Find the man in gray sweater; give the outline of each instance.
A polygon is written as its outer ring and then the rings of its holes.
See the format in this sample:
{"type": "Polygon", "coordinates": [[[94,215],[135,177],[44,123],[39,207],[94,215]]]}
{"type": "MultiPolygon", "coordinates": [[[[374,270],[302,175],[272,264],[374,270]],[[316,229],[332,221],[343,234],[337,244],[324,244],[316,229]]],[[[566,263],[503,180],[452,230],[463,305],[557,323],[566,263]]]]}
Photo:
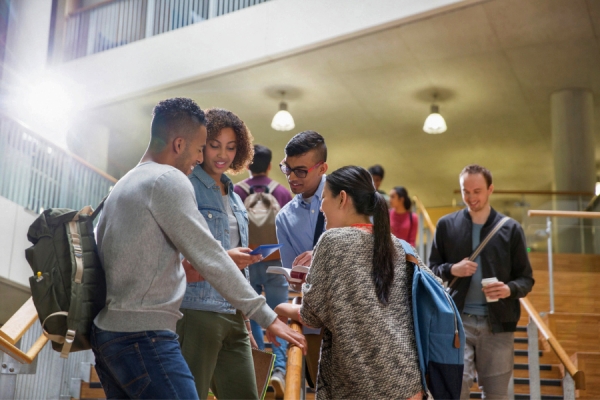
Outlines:
{"type": "Polygon", "coordinates": [[[91,339],[99,377],[108,398],[141,398],[198,399],[193,377],[181,353],[175,332],[176,321],[182,316],[179,309],[186,287],[185,274],[180,262],[180,253],[234,306],[266,328],[270,337],[278,336],[304,349],[306,344],[303,336],[289,329],[266,304],[264,298],[256,293],[224,250],[212,236],[204,219],[198,210],[193,189],[187,176],[203,159],[202,151],[206,142],[206,131],[204,114],[192,99],[173,98],[159,103],[154,109],[150,143],[140,163],[117,183],[105,203],[97,228],[98,251],[106,273],[107,289],[107,304],[95,319],[91,339]]]}

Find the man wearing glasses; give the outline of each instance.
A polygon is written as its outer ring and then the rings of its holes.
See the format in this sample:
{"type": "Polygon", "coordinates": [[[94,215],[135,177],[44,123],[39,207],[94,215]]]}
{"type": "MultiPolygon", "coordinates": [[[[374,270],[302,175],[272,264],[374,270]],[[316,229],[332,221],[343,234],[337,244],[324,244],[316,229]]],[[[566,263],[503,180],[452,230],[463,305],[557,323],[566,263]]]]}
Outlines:
{"type": "MultiPolygon", "coordinates": [[[[310,265],[312,258],[312,250],[318,239],[324,230],[324,217],[320,210],[322,194],[325,182],[325,173],[327,169],[327,149],[324,138],[318,133],[314,131],[304,131],[294,136],[287,144],[285,148],[285,157],[280,164],[281,171],[286,175],[291,190],[296,196],[281,209],[276,218],[276,228],[278,243],[284,246],[280,250],[282,264],[286,269],[296,265],[310,265]]],[[[320,340],[314,345],[309,344],[309,348],[317,351],[313,356],[315,362],[311,364],[311,354],[307,354],[307,364],[314,365],[313,372],[309,366],[309,377],[316,378],[316,367],[318,363],[320,340]]]]}

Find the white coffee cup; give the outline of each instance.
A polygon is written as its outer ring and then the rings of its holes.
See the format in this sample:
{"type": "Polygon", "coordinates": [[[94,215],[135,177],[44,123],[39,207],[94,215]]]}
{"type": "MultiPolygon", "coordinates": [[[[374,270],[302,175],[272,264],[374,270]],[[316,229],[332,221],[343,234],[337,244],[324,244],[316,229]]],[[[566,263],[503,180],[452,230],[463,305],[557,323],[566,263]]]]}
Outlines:
{"type": "MultiPolygon", "coordinates": [[[[489,284],[498,282],[498,280],[496,277],[492,277],[490,278],[486,278],[482,279],[481,283],[484,288],[489,284]]],[[[489,302],[496,302],[499,300],[497,299],[491,299],[486,296],[486,301],[489,302]]]]}

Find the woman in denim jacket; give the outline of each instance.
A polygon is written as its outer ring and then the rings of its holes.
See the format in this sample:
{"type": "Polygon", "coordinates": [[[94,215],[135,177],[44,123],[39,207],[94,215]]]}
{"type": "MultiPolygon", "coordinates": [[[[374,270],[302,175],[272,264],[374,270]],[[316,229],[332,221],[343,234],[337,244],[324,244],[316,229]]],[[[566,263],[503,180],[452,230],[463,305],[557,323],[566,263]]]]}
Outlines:
{"type": "MultiPolygon", "coordinates": [[[[196,386],[200,400],[208,397],[209,387],[218,399],[254,399],[258,397],[254,373],[251,346],[257,347],[252,337],[249,320],[230,304],[184,260],[184,266],[188,283],[181,307],[183,318],[176,324],[183,355],[195,379],[196,386]]],[[[253,158],[253,137],[243,121],[230,111],[215,108],[206,110],[207,126],[207,144],[203,151],[204,163],[195,167],[190,177],[195,192],[199,210],[207,222],[212,234],[228,252],[243,274],[248,278],[247,265],[260,261],[261,257],[249,255],[248,240],[248,219],[246,210],[239,196],[235,194],[232,182],[224,173],[238,173],[244,171],[253,158]]]]}

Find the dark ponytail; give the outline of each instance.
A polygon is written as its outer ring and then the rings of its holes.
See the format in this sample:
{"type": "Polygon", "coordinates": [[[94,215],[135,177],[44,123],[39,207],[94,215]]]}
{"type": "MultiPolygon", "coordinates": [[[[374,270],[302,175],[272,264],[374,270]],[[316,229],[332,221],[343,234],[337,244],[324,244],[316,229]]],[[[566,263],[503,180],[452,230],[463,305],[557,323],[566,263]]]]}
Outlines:
{"type": "Polygon", "coordinates": [[[396,252],[391,236],[389,214],[386,200],[375,190],[371,176],[368,171],[363,168],[355,166],[346,166],[335,171],[326,177],[327,184],[329,189],[336,198],[343,189],[351,197],[357,213],[373,217],[374,224],[373,229],[374,243],[372,259],[373,263],[372,276],[377,296],[381,304],[388,305],[390,289],[394,279],[394,264],[396,252]]]}

